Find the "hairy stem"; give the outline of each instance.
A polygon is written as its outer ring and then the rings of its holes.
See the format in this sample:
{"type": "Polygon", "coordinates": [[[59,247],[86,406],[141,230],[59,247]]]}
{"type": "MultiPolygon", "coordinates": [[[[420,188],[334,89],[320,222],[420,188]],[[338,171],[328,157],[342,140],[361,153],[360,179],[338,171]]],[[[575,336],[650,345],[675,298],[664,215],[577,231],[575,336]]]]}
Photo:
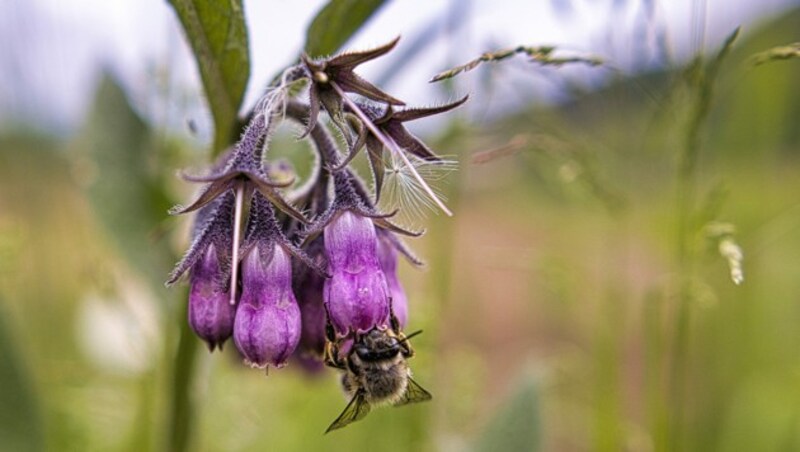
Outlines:
{"type": "MultiPolygon", "coordinates": [[[[340,158],[339,154],[333,139],[328,132],[322,125],[318,124],[310,133],[311,138],[314,143],[321,158],[323,166],[330,168],[338,165],[340,158]]],[[[301,124],[308,119],[309,110],[308,106],[296,101],[288,101],[285,106],[285,110],[287,117],[301,124]]]]}

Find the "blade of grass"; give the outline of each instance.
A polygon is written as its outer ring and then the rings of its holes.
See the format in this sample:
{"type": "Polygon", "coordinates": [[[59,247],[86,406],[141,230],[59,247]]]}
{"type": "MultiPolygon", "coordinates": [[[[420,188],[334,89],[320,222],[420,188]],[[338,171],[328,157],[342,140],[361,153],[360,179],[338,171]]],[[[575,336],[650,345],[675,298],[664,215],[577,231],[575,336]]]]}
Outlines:
{"type": "Polygon", "coordinates": [[[464,64],[442,72],[434,76],[429,82],[437,82],[450,79],[462,73],[469,72],[484,63],[491,62],[499,62],[510,58],[516,55],[521,54],[528,56],[530,61],[545,66],[560,66],[572,63],[581,63],[593,66],[598,66],[604,63],[602,59],[595,57],[571,56],[554,56],[556,48],[551,46],[519,46],[514,48],[485,53],[478,57],[464,64]]]}
{"type": "Polygon", "coordinates": [[[787,60],[791,59],[800,58],[800,42],[796,42],[787,45],[777,46],[755,54],[750,57],[747,61],[753,66],[757,66],[768,63],[787,60]]]}
{"type": "Polygon", "coordinates": [[[692,285],[696,264],[696,251],[692,240],[697,228],[696,221],[697,163],[700,150],[700,132],[705,124],[712,104],[715,83],[722,63],[729,53],[739,33],[738,27],[727,38],[713,59],[706,64],[700,54],[685,72],[693,97],[683,150],[680,154],[677,171],[677,185],[676,208],[677,221],[676,248],[676,269],[678,277],[676,324],[673,331],[671,357],[670,384],[671,417],[669,424],[667,449],[685,449],[683,442],[685,426],[686,383],[688,371],[692,298],[692,285]]]}

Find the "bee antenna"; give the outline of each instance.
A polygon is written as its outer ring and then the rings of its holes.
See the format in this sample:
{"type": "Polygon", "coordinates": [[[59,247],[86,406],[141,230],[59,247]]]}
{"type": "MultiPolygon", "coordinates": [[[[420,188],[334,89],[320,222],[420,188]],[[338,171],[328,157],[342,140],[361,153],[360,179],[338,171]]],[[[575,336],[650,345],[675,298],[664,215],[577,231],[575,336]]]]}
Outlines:
{"type": "Polygon", "coordinates": [[[417,336],[423,332],[423,330],[418,330],[414,332],[407,335],[402,339],[398,341],[398,345],[407,342],[413,337],[417,336]]]}
{"type": "MultiPolygon", "coordinates": [[[[411,338],[416,336],[422,333],[424,331],[422,330],[418,330],[406,336],[402,339],[397,341],[398,345],[406,342],[411,338]]],[[[383,349],[378,351],[378,353],[385,352],[390,350],[392,349],[383,349]]]]}
{"type": "Polygon", "coordinates": [[[422,330],[418,330],[416,331],[405,336],[406,337],[399,341],[397,342],[401,343],[406,342],[413,337],[414,337],[422,333],[424,331],[422,330]]]}

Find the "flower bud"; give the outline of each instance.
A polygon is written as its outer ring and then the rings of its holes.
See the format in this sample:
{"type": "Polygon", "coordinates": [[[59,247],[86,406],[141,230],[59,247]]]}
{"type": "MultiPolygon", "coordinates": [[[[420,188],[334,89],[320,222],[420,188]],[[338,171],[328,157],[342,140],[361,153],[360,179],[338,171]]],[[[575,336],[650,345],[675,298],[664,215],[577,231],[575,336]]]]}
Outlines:
{"type": "Polygon", "coordinates": [[[406,294],[400,282],[397,272],[398,255],[393,244],[388,236],[391,232],[380,230],[378,232],[378,256],[381,268],[385,276],[391,299],[391,305],[393,313],[398,319],[401,328],[405,328],[408,318],[408,302],[406,294]]]}
{"type": "Polygon", "coordinates": [[[207,342],[211,351],[216,347],[222,348],[223,343],[232,335],[235,309],[228,301],[229,295],[223,284],[225,278],[221,270],[217,252],[212,243],[207,248],[204,254],[193,266],[191,270],[188,315],[189,324],[196,334],[207,342]]]}
{"type": "Polygon", "coordinates": [[[324,296],[331,322],[339,334],[345,335],[351,330],[364,333],[375,327],[387,324],[389,315],[389,293],[385,278],[377,258],[377,239],[374,225],[370,219],[356,214],[350,211],[344,211],[331,221],[324,231],[325,246],[331,277],[325,281],[324,296]]]}
{"type": "Polygon", "coordinates": [[[242,264],[242,292],[236,315],[234,326],[234,339],[237,347],[244,357],[247,364],[261,368],[271,365],[279,368],[284,366],[299,342],[301,329],[300,311],[292,289],[292,275],[291,258],[281,245],[273,243],[261,242],[256,244],[247,252],[242,264]],[[265,246],[272,249],[262,250],[265,246]]]}

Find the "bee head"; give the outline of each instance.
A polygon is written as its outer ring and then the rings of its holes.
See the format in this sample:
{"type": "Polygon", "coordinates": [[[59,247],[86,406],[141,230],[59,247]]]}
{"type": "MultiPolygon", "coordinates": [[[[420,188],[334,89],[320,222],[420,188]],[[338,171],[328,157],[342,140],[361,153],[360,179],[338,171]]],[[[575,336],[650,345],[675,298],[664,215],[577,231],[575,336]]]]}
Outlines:
{"type": "Polygon", "coordinates": [[[354,344],[353,350],[361,360],[369,362],[393,358],[400,352],[400,341],[386,329],[374,328],[360,337],[358,341],[354,344]]]}

